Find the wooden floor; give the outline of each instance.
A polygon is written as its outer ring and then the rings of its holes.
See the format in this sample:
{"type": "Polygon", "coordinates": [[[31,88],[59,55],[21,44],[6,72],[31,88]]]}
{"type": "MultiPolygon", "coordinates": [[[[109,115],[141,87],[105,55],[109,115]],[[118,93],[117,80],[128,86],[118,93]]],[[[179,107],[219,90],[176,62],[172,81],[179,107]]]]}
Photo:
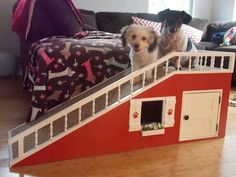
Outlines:
{"type": "MultiPolygon", "coordinates": [[[[7,133],[7,131],[24,122],[29,104],[29,99],[25,91],[22,89],[20,79],[0,78],[0,177],[28,177],[32,176],[37,177],[236,177],[236,107],[229,107],[226,137],[223,139],[208,140],[154,148],[140,150],[121,153],[77,159],[32,166],[17,168],[10,171],[8,167],[7,133]]],[[[233,87],[231,94],[236,94],[236,89],[233,87]]]]}

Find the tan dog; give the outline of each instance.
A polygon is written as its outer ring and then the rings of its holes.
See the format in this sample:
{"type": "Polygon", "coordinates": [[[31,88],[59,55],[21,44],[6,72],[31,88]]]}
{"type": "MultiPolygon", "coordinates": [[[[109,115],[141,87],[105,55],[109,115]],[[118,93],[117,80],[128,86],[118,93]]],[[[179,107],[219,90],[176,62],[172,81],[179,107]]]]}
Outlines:
{"type": "MultiPolygon", "coordinates": [[[[133,25],[126,26],[121,29],[121,37],[123,45],[123,46],[127,46],[127,44],[130,48],[130,54],[132,71],[135,71],[156,61],[158,56],[157,41],[159,37],[154,30],[150,27],[146,28],[138,25],[132,24],[133,25]]],[[[150,80],[152,77],[152,71],[148,71],[147,73],[146,71],[146,80],[150,80]]],[[[139,82],[141,78],[137,79],[135,79],[135,83],[139,82]]]]}

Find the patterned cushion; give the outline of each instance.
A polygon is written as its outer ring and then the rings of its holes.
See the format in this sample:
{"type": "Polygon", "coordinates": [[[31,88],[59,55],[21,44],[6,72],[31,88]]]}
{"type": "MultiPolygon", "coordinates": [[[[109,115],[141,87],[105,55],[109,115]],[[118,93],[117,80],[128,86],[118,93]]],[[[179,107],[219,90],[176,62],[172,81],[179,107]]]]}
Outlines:
{"type": "Polygon", "coordinates": [[[133,16],[132,19],[134,24],[140,25],[146,27],[152,27],[159,35],[160,33],[161,27],[161,23],[159,22],[155,22],[147,20],[146,20],[136,17],[133,16]]]}
{"type": "Polygon", "coordinates": [[[186,32],[187,37],[190,38],[193,43],[199,43],[201,40],[203,33],[204,32],[193,27],[183,24],[182,27],[185,34],[186,32]]]}
{"type": "Polygon", "coordinates": [[[236,45],[236,27],[233,27],[231,28],[225,33],[223,41],[223,45],[236,45]]]}
{"type": "MultiPolygon", "coordinates": [[[[191,39],[191,41],[195,43],[199,43],[201,40],[203,33],[204,32],[193,27],[192,27],[184,24],[183,23],[182,28],[184,32],[187,36],[187,37],[191,39]]],[[[161,23],[159,22],[155,22],[146,20],[136,17],[132,17],[133,21],[134,24],[141,25],[146,27],[151,26],[159,35],[160,33],[161,27],[161,23]]]]}

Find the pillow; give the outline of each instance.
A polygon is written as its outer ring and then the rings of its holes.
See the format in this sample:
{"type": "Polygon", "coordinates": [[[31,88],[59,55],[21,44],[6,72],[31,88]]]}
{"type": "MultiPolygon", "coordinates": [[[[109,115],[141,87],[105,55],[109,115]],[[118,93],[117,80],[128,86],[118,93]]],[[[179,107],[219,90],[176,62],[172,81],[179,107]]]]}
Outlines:
{"type": "Polygon", "coordinates": [[[161,28],[161,23],[159,22],[155,22],[147,20],[146,20],[133,16],[132,19],[134,24],[140,25],[146,27],[151,27],[159,34],[160,34],[161,28]]]}
{"type": "Polygon", "coordinates": [[[223,38],[223,45],[236,45],[236,27],[233,27],[229,29],[225,34],[223,38]]]}
{"type": "Polygon", "coordinates": [[[183,24],[182,27],[182,28],[184,32],[187,36],[189,38],[190,38],[193,43],[199,43],[201,40],[203,33],[204,32],[193,27],[183,24]]]}
{"type": "MultiPolygon", "coordinates": [[[[203,33],[203,31],[197,29],[187,25],[183,24],[182,27],[182,28],[184,32],[187,36],[189,38],[190,38],[193,43],[199,43],[201,40],[203,33]]],[[[155,22],[147,20],[146,20],[136,17],[133,16],[132,19],[133,19],[133,23],[139,25],[146,27],[151,27],[159,34],[160,34],[161,28],[161,23],[159,22],[155,22]]]]}

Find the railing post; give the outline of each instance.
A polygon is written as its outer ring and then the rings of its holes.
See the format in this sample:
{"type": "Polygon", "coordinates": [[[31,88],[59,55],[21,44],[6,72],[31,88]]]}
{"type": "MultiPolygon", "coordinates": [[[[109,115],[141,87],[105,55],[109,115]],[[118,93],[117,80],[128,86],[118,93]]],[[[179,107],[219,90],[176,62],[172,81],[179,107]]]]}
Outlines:
{"type": "Polygon", "coordinates": [[[18,142],[18,157],[22,157],[24,153],[24,148],[23,137],[19,139],[18,142]]]}
{"type": "Polygon", "coordinates": [[[93,99],[92,104],[92,117],[95,113],[95,99],[93,99]]]}
{"type": "Polygon", "coordinates": [[[169,60],[166,60],[166,62],[165,75],[169,74],[168,73],[169,63],[169,60]]]}
{"type": "Polygon", "coordinates": [[[38,130],[36,130],[35,133],[35,147],[38,147],[38,130]]]}
{"type": "Polygon", "coordinates": [[[67,121],[68,123],[68,119],[67,115],[69,114],[66,114],[64,120],[64,131],[67,131],[68,126],[67,121]]]}
{"type": "Polygon", "coordinates": [[[229,57],[229,61],[230,59],[229,64],[229,71],[233,73],[234,71],[234,67],[236,67],[235,64],[235,54],[234,53],[230,56],[229,57]]]}
{"type": "Polygon", "coordinates": [[[178,56],[177,63],[177,68],[178,72],[181,66],[180,61],[180,56],[178,56]]]}
{"type": "Polygon", "coordinates": [[[121,98],[121,85],[119,85],[118,88],[118,102],[120,102],[121,98]]]}
{"type": "Polygon", "coordinates": [[[53,137],[53,122],[51,122],[50,125],[50,139],[54,138],[53,137]]]}
{"type": "Polygon", "coordinates": [[[203,63],[202,56],[199,56],[199,62],[200,66],[198,67],[200,67],[200,71],[202,71],[202,65],[203,65],[202,61],[203,63]]]}
{"type": "Polygon", "coordinates": [[[209,56],[211,57],[210,70],[213,70],[214,68],[215,60],[215,56],[209,56]]]}
{"type": "Polygon", "coordinates": [[[146,76],[146,72],[143,72],[143,76],[142,79],[143,77],[142,84],[142,89],[145,85],[146,76]]]}
{"type": "Polygon", "coordinates": [[[108,94],[109,96],[108,92],[108,90],[105,95],[106,95],[105,102],[105,110],[108,106],[108,96],[109,98],[108,94]]]}
{"type": "Polygon", "coordinates": [[[158,67],[157,64],[154,68],[154,83],[157,79],[157,71],[158,67]]]}
{"type": "Polygon", "coordinates": [[[192,57],[189,57],[189,61],[188,70],[191,71],[192,59],[192,57]]]}
{"type": "Polygon", "coordinates": [[[131,91],[130,95],[134,94],[133,93],[133,79],[132,77],[130,81],[131,87],[131,91]]]}
{"type": "Polygon", "coordinates": [[[79,117],[78,118],[79,120],[79,124],[81,124],[81,108],[83,107],[79,107],[79,111],[78,109],[79,113],[79,117]]]}

